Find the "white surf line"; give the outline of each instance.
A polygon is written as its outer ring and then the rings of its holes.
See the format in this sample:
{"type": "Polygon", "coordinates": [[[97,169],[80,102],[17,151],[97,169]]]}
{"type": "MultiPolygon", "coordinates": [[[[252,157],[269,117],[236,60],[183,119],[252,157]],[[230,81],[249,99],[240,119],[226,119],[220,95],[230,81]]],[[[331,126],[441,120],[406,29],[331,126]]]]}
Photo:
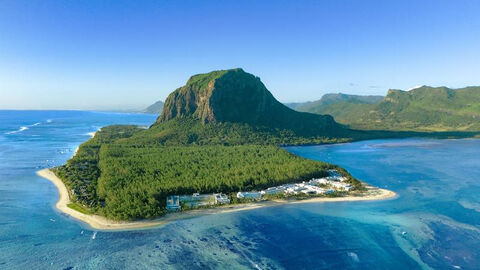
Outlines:
{"type": "Polygon", "coordinates": [[[4,133],[8,135],[12,134],[15,134],[26,130],[29,129],[27,126],[22,126],[17,130],[4,133]]]}
{"type": "Polygon", "coordinates": [[[37,122],[35,123],[30,125],[22,126],[17,130],[4,133],[5,134],[9,135],[19,133],[29,129],[29,127],[32,127],[37,126],[41,124],[41,122],[37,122]]]}

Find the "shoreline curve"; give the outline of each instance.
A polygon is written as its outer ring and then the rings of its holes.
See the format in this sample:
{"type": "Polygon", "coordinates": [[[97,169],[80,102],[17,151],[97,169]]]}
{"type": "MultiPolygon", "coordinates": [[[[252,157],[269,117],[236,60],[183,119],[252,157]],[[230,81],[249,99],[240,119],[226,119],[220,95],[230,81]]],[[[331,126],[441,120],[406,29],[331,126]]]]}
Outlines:
{"type": "Polygon", "coordinates": [[[392,199],[398,196],[392,191],[367,185],[367,194],[360,196],[332,197],[333,198],[323,197],[315,197],[310,199],[298,200],[276,200],[251,203],[237,204],[221,206],[210,208],[191,210],[184,212],[169,213],[164,216],[149,220],[123,221],[117,221],[111,220],[99,215],[91,214],[84,214],[67,206],[71,202],[68,190],[62,180],[58,177],[49,169],[44,169],[37,171],[37,175],[51,181],[57,187],[59,194],[59,198],[55,205],[60,212],[70,217],[88,224],[91,228],[106,231],[114,231],[142,229],[146,229],[163,225],[176,220],[192,218],[207,215],[233,212],[242,211],[285,204],[313,203],[326,202],[370,201],[392,199]]]}

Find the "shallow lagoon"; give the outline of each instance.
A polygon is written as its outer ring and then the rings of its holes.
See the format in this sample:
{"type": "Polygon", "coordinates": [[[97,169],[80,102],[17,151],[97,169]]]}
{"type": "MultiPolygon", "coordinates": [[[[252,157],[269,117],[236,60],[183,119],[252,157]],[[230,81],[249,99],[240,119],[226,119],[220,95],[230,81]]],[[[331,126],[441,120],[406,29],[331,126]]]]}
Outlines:
{"type": "Polygon", "coordinates": [[[35,175],[37,169],[61,164],[70,157],[78,144],[87,139],[89,133],[107,124],[122,123],[149,125],[155,120],[153,115],[60,111],[0,111],[0,269],[29,269],[38,268],[69,269],[217,268],[300,269],[342,268],[383,269],[455,268],[480,269],[480,140],[438,140],[420,139],[378,140],[326,146],[288,147],[289,151],[304,157],[332,162],[348,169],[354,176],[371,184],[393,190],[399,194],[399,198],[383,201],[295,204],[181,220],[159,228],[126,232],[96,232],[96,238],[91,239],[95,232],[55,211],[54,207],[58,194],[55,188],[50,182],[35,175]]]}

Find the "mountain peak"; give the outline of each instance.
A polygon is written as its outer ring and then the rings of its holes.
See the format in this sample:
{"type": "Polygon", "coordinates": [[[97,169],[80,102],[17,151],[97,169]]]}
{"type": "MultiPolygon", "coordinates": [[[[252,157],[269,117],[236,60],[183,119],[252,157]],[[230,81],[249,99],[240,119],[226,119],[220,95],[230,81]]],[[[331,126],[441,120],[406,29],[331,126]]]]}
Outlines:
{"type": "Polygon", "coordinates": [[[259,126],[267,126],[277,128],[303,131],[315,129],[315,132],[326,129],[331,129],[338,126],[331,116],[317,115],[293,111],[275,99],[258,77],[246,72],[240,68],[235,69],[214,71],[207,73],[192,76],[183,87],[178,88],[167,97],[164,108],[157,122],[166,122],[172,119],[192,117],[206,123],[218,123],[225,122],[244,123],[259,126]]]}

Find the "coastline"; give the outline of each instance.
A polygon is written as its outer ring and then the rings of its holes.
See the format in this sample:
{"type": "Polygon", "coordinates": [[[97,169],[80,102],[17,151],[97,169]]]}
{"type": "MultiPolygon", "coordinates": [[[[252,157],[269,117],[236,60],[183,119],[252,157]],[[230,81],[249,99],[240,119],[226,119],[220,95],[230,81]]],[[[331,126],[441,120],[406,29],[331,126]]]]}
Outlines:
{"type": "MultiPolygon", "coordinates": [[[[96,132],[91,132],[87,133],[88,137],[89,135],[91,139],[92,138],[95,136],[96,132]]],[[[74,151],[74,155],[72,156],[75,156],[76,155],[78,151],[80,146],[77,146],[74,151]]]]}
{"type": "Polygon", "coordinates": [[[62,180],[55,175],[50,169],[42,169],[36,174],[52,182],[57,188],[59,192],[59,199],[55,205],[57,209],[63,213],[87,224],[94,229],[103,230],[121,230],[144,229],[168,224],[170,222],[181,219],[185,219],[207,215],[233,212],[242,211],[285,204],[313,203],[324,202],[362,201],[384,200],[393,198],[397,196],[396,192],[367,185],[367,193],[360,196],[332,197],[333,198],[323,197],[315,197],[310,199],[298,200],[277,200],[238,204],[221,206],[210,208],[191,210],[185,212],[169,213],[164,216],[150,220],[126,221],[118,221],[110,220],[102,216],[91,214],[84,214],[73,209],[67,206],[71,202],[68,191],[62,180]]]}

